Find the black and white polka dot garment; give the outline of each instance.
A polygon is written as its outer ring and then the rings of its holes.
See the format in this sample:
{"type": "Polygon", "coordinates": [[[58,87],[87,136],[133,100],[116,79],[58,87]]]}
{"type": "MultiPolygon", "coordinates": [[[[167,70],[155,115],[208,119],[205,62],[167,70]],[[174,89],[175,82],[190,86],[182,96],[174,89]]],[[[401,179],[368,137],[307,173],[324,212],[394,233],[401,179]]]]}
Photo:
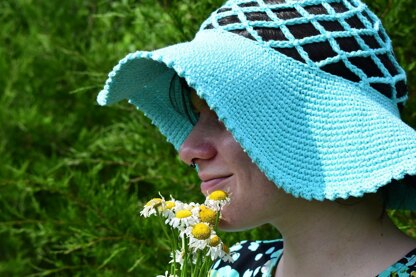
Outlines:
{"type": "MultiPolygon", "coordinates": [[[[230,249],[230,251],[234,260],[234,263],[226,262],[218,260],[214,263],[209,276],[214,277],[249,277],[253,276],[272,277],[277,264],[283,252],[283,240],[277,240],[249,241],[242,241],[234,245],[230,249]]],[[[416,276],[416,249],[414,249],[398,261],[376,276],[379,277],[387,277],[391,276],[400,277],[416,276]]]]}

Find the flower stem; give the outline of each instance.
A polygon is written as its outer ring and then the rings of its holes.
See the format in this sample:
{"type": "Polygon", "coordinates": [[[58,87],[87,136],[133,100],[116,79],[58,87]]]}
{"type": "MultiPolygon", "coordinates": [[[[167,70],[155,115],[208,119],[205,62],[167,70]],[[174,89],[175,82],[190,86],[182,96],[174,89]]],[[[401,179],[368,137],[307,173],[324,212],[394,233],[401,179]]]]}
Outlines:
{"type": "Polygon", "coordinates": [[[174,230],[175,229],[171,229],[172,236],[171,237],[171,242],[172,242],[171,246],[171,250],[173,254],[173,275],[176,276],[177,268],[176,269],[177,264],[176,257],[176,251],[178,246],[177,243],[177,238],[176,240],[177,235],[174,230]]]}
{"type": "Polygon", "coordinates": [[[214,228],[216,231],[217,229],[220,217],[220,212],[217,212],[216,217],[214,228]]]}
{"type": "Polygon", "coordinates": [[[183,266],[181,272],[181,277],[187,277],[188,265],[188,249],[186,241],[186,237],[184,236],[182,239],[182,249],[184,249],[184,257],[183,266]]]}
{"type": "Polygon", "coordinates": [[[202,274],[206,274],[208,271],[208,269],[210,264],[211,258],[206,256],[205,254],[204,256],[203,263],[202,263],[200,271],[200,275],[199,273],[198,276],[202,276],[206,277],[202,274]]]}
{"type": "Polygon", "coordinates": [[[195,266],[192,276],[195,277],[199,276],[199,272],[201,269],[200,263],[201,255],[201,250],[198,250],[197,253],[197,257],[195,266]]]}
{"type": "Polygon", "coordinates": [[[164,223],[164,219],[161,213],[157,210],[157,215],[159,223],[160,224],[164,234],[169,243],[171,248],[171,252],[173,253],[173,257],[174,261],[173,266],[173,274],[175,277],[176,271],[176,241],[175,234],[174,234],[171,236],[169,236],[166,226],[164,223]]]}

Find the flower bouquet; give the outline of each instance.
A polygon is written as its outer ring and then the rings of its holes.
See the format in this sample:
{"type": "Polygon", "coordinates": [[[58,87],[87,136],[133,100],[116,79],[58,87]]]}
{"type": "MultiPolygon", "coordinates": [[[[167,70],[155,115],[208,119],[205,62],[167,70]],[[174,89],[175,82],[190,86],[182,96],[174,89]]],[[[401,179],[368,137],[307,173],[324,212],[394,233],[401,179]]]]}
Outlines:
{"type": "Polygon", "coordinates": [[[207,276],[214,260],[219,258],[226,261],[233,261],[227,247],[216,233],[215,230],[218,224],[222,207],[231,201],[227,193],[221,190],[217,190],[209,194],[203,204],[193,203],[186,203],[173,199],[167,200],[162,196],[159,198],[155,198],[146,203],[140,214],[145,217],[155,216],[158,218],[162,228],[170,244],[171,250],[171,259],[169,269],[162,276],[177,277],[190,276],[194,277],[207,276]]]}

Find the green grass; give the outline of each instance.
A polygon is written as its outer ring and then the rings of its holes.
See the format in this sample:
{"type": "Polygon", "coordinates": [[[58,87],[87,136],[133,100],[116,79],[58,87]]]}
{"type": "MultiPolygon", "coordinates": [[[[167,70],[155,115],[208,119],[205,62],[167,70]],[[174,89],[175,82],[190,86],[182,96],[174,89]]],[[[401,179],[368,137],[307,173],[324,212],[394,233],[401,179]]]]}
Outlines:
{"type": "MultiPolygon", "coordinates": [[[[139,218],[138,213],[140,206],[159,192],[165,195],[171,194],[185,201],[201,201],[196,173],[180,162],[175,151],[141,113],[125,103],[108,108],[97,107],[95,98],[112,67],[126,54],[137,49],[148,50],[191,39],[201,23],[209,13],[221,4],[221,0],[142,1],[138,4],[133,1],[55,1],[6,0],[0,2],[0,202],[0,276],[44,276],[48,275],[71,276],[150,276],[162,273],[169,258],[167,246],[155,221],[139,218]]],[[[410,13],[413,1],[378,1],[370,4],[381,15],[394,42],[398,58],[409,72],[411,93],[415,88],[415,49],[411,38],[416,31],[416,15],[410,13]]],[[[247,232],[223,235],[231,243],[241,239],[272,238],[277,235],[271,227],[266,226],[247,232]]],[[[399,227],[415,236],[415,221],[409,220],[410,214],[394,211],[393,215],[399,227]]],[[[416,105],[413,94],[403,118],[416,127],[416,105]]]]}

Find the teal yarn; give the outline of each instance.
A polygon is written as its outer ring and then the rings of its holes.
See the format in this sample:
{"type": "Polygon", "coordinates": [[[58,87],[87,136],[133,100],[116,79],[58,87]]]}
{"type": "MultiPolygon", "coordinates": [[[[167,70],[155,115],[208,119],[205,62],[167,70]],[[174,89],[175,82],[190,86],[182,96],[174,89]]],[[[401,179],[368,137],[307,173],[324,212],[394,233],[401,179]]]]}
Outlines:
{"type": "MultiPolygon", "coordinates": [[[[277,4],[272,4],[267,1],[234,1],[227,2],[204,22],[193,40],[150,52],[140,51],[129,54],[115,66],[97,100],[100,105],[107,105],[126,99],[145,113],[174,146],[177,150],[191,131],[193,127],[185,115],[174,109],[169,98],[169,88],[172,77],[176,74],[185,79],[207,103],[262,172],[279,187],[296,197],[318,200],[357,197],[376,191],[394,179],[399,180],[406,175],[416,175],[416,132],[400,119],[397,105],[408,99],[406,93],[399,89],[406,79],[405,73],[394,58],[390,41],[377,17],[361,2],[356,0],[330,1],[305,0],[301,1],[281,1],[277,4]],[[336,55],[320,60],[312,59],[305,46],[326,40],[336,55]],[[323,70],[324,66],[342,61],[346,68],[358,77],[356,83],[323,70]],[[356,57],[369,57],[381,72],[379,76],[367,76],[366,72],[349,61],[356,57]],[[320,33],[311,37],[297,38],[291,33],[292,25],[309,23],[320,33]],[[282,41],[264,40],[257,30],[264,27],[282,30],[282,41]],[[345,52],[338,42],[340,37],[353,37],[362,50],[345,52]],[[290,8],[301,16],[285,20],[276,16],[276,11],[290,8]],[[344,31],[326,31],[320,22],[337,21],[344,31]],[[323,5],[327,14],[308,14],[308,7],[313,5],[323,5]],[[347,22],[350,17],[358,17],[364,27],[360,29],[349,27],[347,22]],[[296,49],[301,59],[296,60],[278,50],[284,49],[296,49]],[[363,34],[372,36],[379,46],[374,48],[368,46],[363,38],[363,34]],[[260,21],[248,20],[260,12],[268,15],[270,20],[260,21]],[[345,11],[337,11],[330,5],[335,2],[342,3],[345,11]],[[252,39],[235,34],[235,30],[247,32],[252,39]],[[232,16],[232,23],[222,24],[222,18],[232,16]],[[385,65],[386,57],[393,65],[393,70],[385,65]],[[390,89],[377,90],[379,83],[390,89]]],[[[404,194],[411,197],[403,198],[402,187],[398,186],[390,196],[392,207],[416,210],[416,191],[410,189],[404,194]]]]}
{"type": "Polygon", "coordinates": [[[394,57],[391,42],[380,21],[361,1],[351,0],[338,1],[334,0],[323,1],[319,0],[290,1],[276,1],[280,4],[265,4],[269,1],[229,1],[223,6],[212,14],[202,25],[200,30],[213,28],[225,30],[231,32],[240,32],[244,30],[248,36],[270,48],[280,51],[295,50],[299,55],[299,59],[312,67],[324,68],[341,61],[356,77],[358,82],[371,86],[383,85],[391,87],[386,96],[398,103],[405,102],[408,94],[402,95],[398,94],[397,86],[405,84],[406,80],[405,72],[399,65],[394,57]],[[332,48],[325,59],[316,60],[308,54],[306,47],[320,44],[332,48]],[[370,61],[379,71],[377,76],[369,76],[359,67],[354,64],[356,59],[370,57],[370,61]],[[278,40],[264,40],[257,30],[262,28],[280,30],[281,34],[278,40]],[[342,41],[351,37],[359,46],[355,51],[343,51],[342,41]],[[311,30],[313,34],[308,36],[300,36],[293,31],[301,25],[311,30]],[[394,69],[388,70],[384,62],[386,59],[393,64],[394,69]],[[292,13],[289,19],[282,19],[280,13],[292,13]],[[320,6],[319,14],[315,14],[312,9],[320,6]],[[224,24],[223,20],[228,18],[232,23],[224,24]],[[335,23],[339,26],[328,26],[327,23],[335,23]],[[357,19],[359,28],[354,28],[353,23],[357,24],[357,19]],[[257,20],[263,15],[262,20],[257,20]]]}

